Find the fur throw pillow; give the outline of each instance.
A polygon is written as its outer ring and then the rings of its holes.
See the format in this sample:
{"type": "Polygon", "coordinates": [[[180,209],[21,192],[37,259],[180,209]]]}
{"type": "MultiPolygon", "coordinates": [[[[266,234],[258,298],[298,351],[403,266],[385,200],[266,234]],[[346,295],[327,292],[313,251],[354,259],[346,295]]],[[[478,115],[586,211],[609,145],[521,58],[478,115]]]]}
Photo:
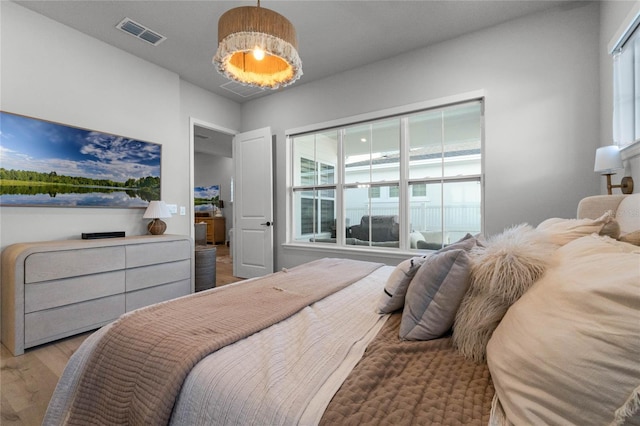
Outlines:
{"type": "Polygon", "coordinates": [[[510,306],[524,294],[527,290],[545,271],[550,262],[551,256],[557,246],[553,244],[543,235],[527,224],[520,224],[488,239],[483,247],[476,247],[471,252],[471,284],[458,310],[453,328],[453,344],[464,356],[477,362],[485,360],[486,346],[493,332],[510,306]]]}

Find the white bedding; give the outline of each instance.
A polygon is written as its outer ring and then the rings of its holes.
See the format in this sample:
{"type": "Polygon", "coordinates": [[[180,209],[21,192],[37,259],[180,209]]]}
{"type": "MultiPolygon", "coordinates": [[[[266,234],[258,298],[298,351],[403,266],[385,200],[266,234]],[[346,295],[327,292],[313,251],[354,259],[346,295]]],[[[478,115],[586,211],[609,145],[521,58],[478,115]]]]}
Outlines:
{"type": "MultiPolygon", "coordinates": [[[[394,267],[384,266],[356,283],[304,309],[295,316],[218,351],[203,359],[188,375],[174,408],[171,423],[176,425],[223,424],[317,424],[331,399],[388,317],[378,314],[375,309],[387,279],[394,267]],[[317,343],[321,341],[322,352],[317,350],[317,343]]],[[[76,385],[73,373],[83,365],[103,329],[91,336],[73,356],[59,383],[45,418],[45,424],[58,424],[64,422],[62,418],[69,396],[76,385]]]]}
{"type": "MultiPolygon", "coordinates": [[[[488,364],[496,392],[492,425],[525,424],[542,424],[593,425],[624,424],[614,422],[619,410],[640,386],[640,247],[593,234],[577,239],[558,249],[555,255],[556,264],[519,300],[511,307],[493,334],[487,348],[488,364]]],[[[640,424],[637,412],[624,425],[640,424]]],[[[630,404],[628,411],[634,410],[630,404]]]]}

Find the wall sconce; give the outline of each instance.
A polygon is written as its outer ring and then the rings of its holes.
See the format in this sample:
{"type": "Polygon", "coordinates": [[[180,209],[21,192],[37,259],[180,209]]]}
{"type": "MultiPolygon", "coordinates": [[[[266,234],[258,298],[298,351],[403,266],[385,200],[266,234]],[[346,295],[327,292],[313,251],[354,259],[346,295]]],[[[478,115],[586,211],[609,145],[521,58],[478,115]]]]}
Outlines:
{"type": "Polygon", "coordinates": [[[165,231],[167,226],[165,222],[160,219],[165,218],[170,218],[171,214],[168,207],[164,201],[151,201],[148,206],[142,218],[149,219],[154,219],[147,225],[148,232],[153,235],[162,235],[165,231]]]}
{"type": "Polygon", "coordinates": [[[621,188],[622,194],[631,194],[633,191],[633,179],[630,177],[623,177],[620,185],[611,185],[611,175],[615,174],[615,170],[624,169],[618,147],[614,145],[609,146],[601,147],[597,149],[595,159],[594,172],[598,172],[607,177],[607,186],[608,194],[611,195],[613,188],[621,188]]]}

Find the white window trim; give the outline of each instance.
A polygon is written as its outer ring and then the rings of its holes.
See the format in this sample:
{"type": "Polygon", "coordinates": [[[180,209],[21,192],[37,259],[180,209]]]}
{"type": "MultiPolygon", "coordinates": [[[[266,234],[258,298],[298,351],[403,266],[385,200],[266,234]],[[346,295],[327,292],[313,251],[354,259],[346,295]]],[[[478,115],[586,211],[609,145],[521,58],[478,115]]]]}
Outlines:
{"type": "Polygon", "coordinates": [[[622,24],[616,32],[614,36],[610,41],[608,45],[608,50],[609,54],[612,54],[624,44],[631,35],[633,30],[640,22],[640,2],[636,2],[631,10],[625,18],[622,24]]]}
{"type": "MultiPolygon", "coordinates": [[[[291,222],[294,216],[294,201],[292,195],[293,177],[290,171],[294,160],[291,137],[298,134],[316,132],[326,129],[351,125],[355,123],[378,120],[388,117],[406,114],[417,111],[435,108],[441,108],[451,105],[478,100],[483,100],[484,105],[486,101],[486,91],[483,89],[450,96],[381,110],[285,130],[286,180],[285,221],[286,225],[285,242],[281,247],[320,253],[324,252],[365,253],[387,256],[391,259],[396,259],[410,255],[415,255],[416,251],[396,248],[390,249],[382,247],[364,246],[349,247],[336,244],[313,244],[293,242],[291,222]]],[[[343,174],[344,170],[342,144],[339,145],[337,173],[343,174]]],[[[482,196],[481,205],[481,229],[485,230],[485,217],[484,212],[485,200],[482,196]]],[[[342,196],[336,196],[336,208],[342,210],[342,196]]],[[[401,223],[400,229],[401,236],[407,233],[407,224],[401,223]]],[[[486,138],[484,121],[481,126],[482,140],[486,138]]],[[[482,153],[482,170],[484,170],[484,143],[481,147],[482,153]]],[[[484,188],[484,172],[480,177],[480,183],[484,188]]],[[[342,181],[343,176],[335,176],[342,181]]],[[[400,203],[405,201],[400,199],[400,203]]],[[[338,232],[342,228],[338,227],[338,232]]]]}
{"type": "MultiPolygon", "coordinates": [[[[636,1],[618,29],[608,44],[608,53],[612,55],[625,44],[636,28],[640,26],[640,1],[636,1]]],[[[621,147],[620,148],[622,160],[625,161],[640,154],[640,140],[636,140],[636,141],[621,147]]]]}

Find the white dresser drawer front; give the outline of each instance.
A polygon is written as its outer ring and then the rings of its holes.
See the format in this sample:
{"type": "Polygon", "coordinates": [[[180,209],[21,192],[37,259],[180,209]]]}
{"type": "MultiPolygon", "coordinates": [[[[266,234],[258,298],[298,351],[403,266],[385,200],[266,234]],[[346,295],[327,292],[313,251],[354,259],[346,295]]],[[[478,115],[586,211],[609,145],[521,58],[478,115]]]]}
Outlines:
{"type": "Polygon", "coordinates": [[[151,245],[147,244],[136,244],[126,246],[126,250],[127,268],[137,267],[175,261],[179,260],[190,259],[191,255],[191,244],[189,240],[182,240],[178,241],[162,242],[155,243],[151,245]]]}
{"type": "Polygon", "coordinates": [[[34,253],[26,257],[24,269],[25,283],[30,283],[84,275],[116,270],[125,269],[125,249],[121,246],[68,250],[34,253]]]}
{"type": "Polygon", "coordinates": [[[191,278],[191,263],[189,259],[180,261],[135,268],[126,270],[126,291],[132,291],[191,278]]]}
{"type": "Polygon", "coordinates": [[[27,313],[99,298],[125,292],[125,270],[120,270],[100,274],[50,281],[26,284],[25,287],[25,313],[27,313]]]}
{"type": "Polygon", "coordinates": [[[32,346],[84,331],[99,327],[116,319],[125,312],[125,298],[124,294],[120,294],[99,299],[31,313],[25,315],[25,347],[32,346]]]}
{"type": "Polygon", "coordinates": [[[126,293],[126,310],[129,311],[152,304],[172,299],[178,297],[186,295],[190,293],[191,283],[189,278],[185,280],[181,281],[132,292],[126,293]]]}

